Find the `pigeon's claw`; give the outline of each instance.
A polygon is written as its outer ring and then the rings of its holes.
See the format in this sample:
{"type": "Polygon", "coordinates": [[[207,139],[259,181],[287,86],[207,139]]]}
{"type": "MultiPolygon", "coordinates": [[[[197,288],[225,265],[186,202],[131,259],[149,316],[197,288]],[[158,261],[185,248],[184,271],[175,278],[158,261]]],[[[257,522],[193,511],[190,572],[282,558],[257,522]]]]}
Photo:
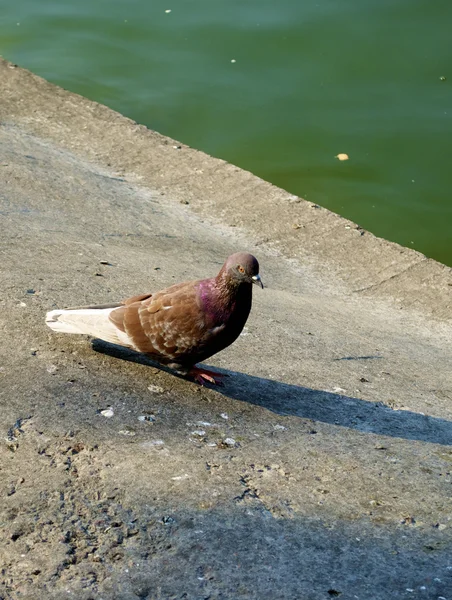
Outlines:
{"type": "Polygon", "coordinates": [[[187,375],[192,378],[198,383],[203,386],[207,382],[213,385],[223,385],[222,379],[228,375],[220,373],[202,368],[196,367],[192,367],[187,375]]]}

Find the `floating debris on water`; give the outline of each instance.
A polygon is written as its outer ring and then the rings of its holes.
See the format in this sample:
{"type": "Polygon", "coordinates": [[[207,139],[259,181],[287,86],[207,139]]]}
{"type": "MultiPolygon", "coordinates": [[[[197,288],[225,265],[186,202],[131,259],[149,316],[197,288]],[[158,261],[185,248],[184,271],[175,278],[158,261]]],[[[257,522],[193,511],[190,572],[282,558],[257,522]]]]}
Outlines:
{"type": "Polygon", "coordinates": [[[345,161],[349,159],[349,156],[345,153],[340,153],[334,157],[341,161],[345,161]]]}

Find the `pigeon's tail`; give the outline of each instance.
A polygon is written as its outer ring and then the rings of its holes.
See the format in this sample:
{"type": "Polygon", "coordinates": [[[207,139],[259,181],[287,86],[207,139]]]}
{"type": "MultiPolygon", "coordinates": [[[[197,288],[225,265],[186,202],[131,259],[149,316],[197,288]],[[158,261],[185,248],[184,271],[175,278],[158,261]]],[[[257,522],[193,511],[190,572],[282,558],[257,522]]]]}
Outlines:
{"type": "Polygon", "coordinates": [[[110,314],[116,307],[109,307],[107,308],[94,308],[66,309],[54,310],[47,313],[46,318],[46,323],[53,331],[61,333],[78,334],[83,334],[95,337],[111,343],[133,347],[130,338],[115,325],[109,318],[110,314]]]}

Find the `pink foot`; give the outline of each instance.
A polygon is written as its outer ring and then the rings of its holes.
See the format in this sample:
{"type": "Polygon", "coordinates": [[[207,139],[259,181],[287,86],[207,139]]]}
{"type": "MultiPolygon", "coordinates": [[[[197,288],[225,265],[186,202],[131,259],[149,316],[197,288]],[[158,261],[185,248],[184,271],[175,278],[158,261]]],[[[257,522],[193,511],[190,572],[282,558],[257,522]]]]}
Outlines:
{"type": "Polygon", "coordinates": [[[203,386],[206,382],[210,383],[214,385],[223,385],[222,379],[228,375],[220,373],[202,368],[196,367],[192,367],[187,375],[193,378],[198,383],[203,386]]]}

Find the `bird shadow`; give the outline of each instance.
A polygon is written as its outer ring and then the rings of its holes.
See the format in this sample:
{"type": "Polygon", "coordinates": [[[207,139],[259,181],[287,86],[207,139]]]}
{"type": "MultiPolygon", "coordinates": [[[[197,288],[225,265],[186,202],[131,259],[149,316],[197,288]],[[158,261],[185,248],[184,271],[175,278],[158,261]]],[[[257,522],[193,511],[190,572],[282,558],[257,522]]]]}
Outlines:
{"type": "MultiPolygon", "coordinates": [[[[408,410],[395,410],[383,404],[357,398],[253,376],[243,373],[214,368],[226,376],[223,385],[215,387],[215,390],[226,397],[262,407],[279,415],[292,416],[348,428],[363,432],[398,438],[452,446],[452,422],[445,419],[430,416],[408,410]]],[[[152,361],[146,355],[96,339],[92,341],[92,350],[127,361],[150,366],[172,374],[177,377],[181,377],[172,370],[152,361]]]]}

